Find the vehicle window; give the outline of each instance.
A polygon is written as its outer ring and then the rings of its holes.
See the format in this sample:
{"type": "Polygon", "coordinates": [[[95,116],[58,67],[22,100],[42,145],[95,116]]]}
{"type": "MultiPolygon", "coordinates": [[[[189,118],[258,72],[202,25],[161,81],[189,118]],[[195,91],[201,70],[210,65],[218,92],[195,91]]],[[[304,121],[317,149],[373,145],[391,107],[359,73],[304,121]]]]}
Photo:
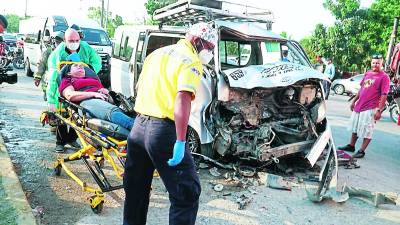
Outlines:
{"type": "Polygon", "coordinates": [[[113,46],[113,57],[118,58],[119,58],[120,54],[121,44],[123,36],[123,31],[121,30],[117,30],[115,34],[115,40],[113,46]]]}
{"type": "Polygon", "coordinates": [[[89,43],[87,44],[100,45],[107,46],[111,45],[111,41],[110,41],[108,36],[106,32],[102,30],[93,29],[87,28],[81,28],[84,34],[84,36],[83,40],[87,42],[89,43]]]}
{"type": "Polygon", "coordinates": [[[146,52],[146,56],[148,55],[155,50],[165,46],[171,45],[176,43],[181,39],[177,37],[164,36],[152,35],[151,36],[150,34],[149,39],[146,52]]]}
{"type": "Polygon", "coordinates": [[[139,34],[139,38],[137,46],[136,56],[136,60],[137,62],[141,62],[142,58],[142,54],[143,48],[145,38],[145,34],[146,33],[142,32],[139,34]]]}
{"type": "Polygon", "coordinates": [[[123,59],[125,61],[129,61],[131,57],[133,50],[133,49],[130,44],[132,43],[129,40],[134,38],[130,38],[129,36],[126,36],[124,37],[123,48],[120,48],[124,50],[121,53],[121,59],[123,59]]]}
{"type": "Polygon", "coordinates": [[[353,80],[359,82],[361,82],[362,78],[363,80],[364,75],[358,75],[360,76],[355,76],[353,80]]]}
{"type": "Polygon", "coordinates": [[[220,41],[219,43],[219,47],[220,59],[222,66],[223,67],[227,65],[232,66],[245,66],[249,64],[252,52],[251,45],[248,43],[241,43],[234,41],[220,41]]]}
{"type": "Polygon", "coordinates": [[[275,63],[281,61],[282,61],[281,55],[280,42],[266,41],[261,44],[261,47],[263,51],[263,64],[271,63],[275,63]]]}
{"type": "Polygon", "coordinates": [[[289,43],[282,43],[274,41],[266,41],[262,43],[263,64],[271,63],[284,62],[289,62],[303,65],[307,65],[306,60],[302,54],[292,45],[287,44],[289,43]]]}
{"type": "Polygon", "coordinates": [[[3,39],[6,40],[11,40],[16,41],[17,40],[15,36],[13,35],[3,34],[3,39]]]}

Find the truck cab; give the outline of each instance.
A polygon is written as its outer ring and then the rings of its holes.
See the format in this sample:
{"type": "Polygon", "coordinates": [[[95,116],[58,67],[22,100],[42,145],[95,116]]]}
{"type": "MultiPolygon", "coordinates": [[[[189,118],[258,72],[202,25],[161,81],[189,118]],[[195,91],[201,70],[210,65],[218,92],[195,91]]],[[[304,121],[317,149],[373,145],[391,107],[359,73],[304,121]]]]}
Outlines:
{"type": "Polygon", "coordinates": [[[236,13],[223,8],[224,1],[188,0],[178,2],[155,11],[153,18],[161,22],[159,27],[144,27],[140,26],[122,27],[117,30],[112,62],[112,72],[111,89],[134,98],[136,88],[145,57],[158,48],[176,43],[185,36],[186,26],[165,26],[179,21],[185,24],[206,21],[213,24],[218,33],[218,43],[214,50],[213,59],[209,64],[203,66],[203,73],[200,84],[196,91],[196,98],[192,101],[187,138],[188,147],[192,153],[216,160],[222,159],[260,165],[283,162],[289,158],[297,158],[286,165],[300,166],[292,162],[302,162],[305,169],[314,168],[319,172],[318,189],[314,196],[320,196],[336,186],[337,174],[337,158],[330,125],[326,115],[326,105],[322,81],[329,80],[327,76],[315,70],[305,52],[299,43],[286,39],[271,31],[272,20],[268,18],[272,12],[232,3],[235,8],[244,9],[244,12],[236,13]],[[284,61],[283,51],[288,53],[284,61]]]}

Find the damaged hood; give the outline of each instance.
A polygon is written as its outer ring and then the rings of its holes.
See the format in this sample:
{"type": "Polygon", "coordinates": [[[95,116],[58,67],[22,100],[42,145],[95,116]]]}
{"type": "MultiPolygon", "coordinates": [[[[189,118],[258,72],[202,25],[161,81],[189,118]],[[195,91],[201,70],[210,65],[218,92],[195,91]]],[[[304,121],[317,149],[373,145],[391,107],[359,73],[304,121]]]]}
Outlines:
{"type": "Polygon", "coordinates": [[[291,85],[299,81],[306,79],[313,79],[328,80],[329,82],[328,76],[315,70],[312,68],[297,64],[281,62],[279,63],[260,65],[254,65],[242,68],[229,69],[223,71],[228,79],[229,81],[229,86],[235,88],[241,88],[250,89],[260,87],[266,88],[277,87],[282,87],[286,86],[291,85]]]}

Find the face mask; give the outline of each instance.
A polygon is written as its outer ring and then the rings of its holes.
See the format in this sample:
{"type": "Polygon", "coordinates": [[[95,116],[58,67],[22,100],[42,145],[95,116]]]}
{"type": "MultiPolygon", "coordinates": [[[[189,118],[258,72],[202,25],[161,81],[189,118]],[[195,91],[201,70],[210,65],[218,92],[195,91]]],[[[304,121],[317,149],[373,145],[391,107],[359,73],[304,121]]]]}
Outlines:
{"type": "Polygon", "coordinates": [[[200,51],[199,56],[200,60],[202,64],[207,64],[211,61],[213,57],[213,53],[209,50],[204,49],[200,51]]]}
{"type": "Polygon", "coordinates": [[[66,47],[72,51],[76,51],[79,47],[80,46],[80,42],[76,42],[78,43],[68,43],[67,42],[66,47]]]}

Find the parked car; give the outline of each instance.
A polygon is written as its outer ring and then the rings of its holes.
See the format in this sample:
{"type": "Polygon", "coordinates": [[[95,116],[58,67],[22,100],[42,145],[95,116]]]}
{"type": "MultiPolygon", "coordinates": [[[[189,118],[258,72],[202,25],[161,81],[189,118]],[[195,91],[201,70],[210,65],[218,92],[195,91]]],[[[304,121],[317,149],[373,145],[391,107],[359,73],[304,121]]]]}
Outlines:
{"type": "MultiPolygon", "coordinates": [[[[212,20],[218,31],[218,45],[214,50],[214,58],[210,64],[204,67],[204,74],[196,93],[196,97],[192,103],[187,136],[187,142],[192,153],[204,155],[212,159],[244,164],[248,163],[257,164],[262,167],[271,163],[280,163],[290,159],[290,166],[294,168],[315,169],[319,174],[319,187],[316,196],[320,195],[336,184],[337,172],[337,159],[331,129],[326,116],[326,105],[322,83],[327,76],[313,69],[307,55],[299,44],[271,32],[265,24],[261,25],[253,17],[250,23],[236,19],[231,21],[221,20],[212,20]],[[282,62],[282,49],[288,50],[288,58],[290,62],[282,62]]],[[[136,93],[135,89],[145,57],[158,48],[175,43],[184,37],[186,28],[161,26],[157,27],[133,26],[117,27],[112,62],[111,90],[135,97],[136,93]]],[[[190,15],[190,7],[195,1],[189,1],[188,6],[178,8],[186,2],[180,1],[169,8],[157,10],[153,18],[162,20],[168,18],[177,18],[185,16],[192,20],[194,15],[190,15]],[[182,10],[187,10],[183,13],[177,11],[182,10]],[[177,12],[176,16],[170,13],[177,12]]],[[[205,7],[207,12],[218,13],[212,18],[233,18],[235,14],[223,11],[205,7]]],[[[201,2],[218,3],[217,1],[196,1],[201,2]]],[[[243,13],[236,16],[242,18],[243,13]]]]}
{"type": "Polygon", "coordinates": [[[333,81],[331,85],[331,89],[335,92],[335,94],[341,95],[346,94],[357,94],[361,86],[360,87],[360,83],[364,76],[364,74],[360,74],[346,79],[337,79],[333,81]]]}
{"type": "Polygon", "coordinates": [[[3,38],[3,39],[6,44],[10,49],[12,51],[16,46],[17,39],[15,35],[4,33],[6,34],[2,34],[3,38]]]}

